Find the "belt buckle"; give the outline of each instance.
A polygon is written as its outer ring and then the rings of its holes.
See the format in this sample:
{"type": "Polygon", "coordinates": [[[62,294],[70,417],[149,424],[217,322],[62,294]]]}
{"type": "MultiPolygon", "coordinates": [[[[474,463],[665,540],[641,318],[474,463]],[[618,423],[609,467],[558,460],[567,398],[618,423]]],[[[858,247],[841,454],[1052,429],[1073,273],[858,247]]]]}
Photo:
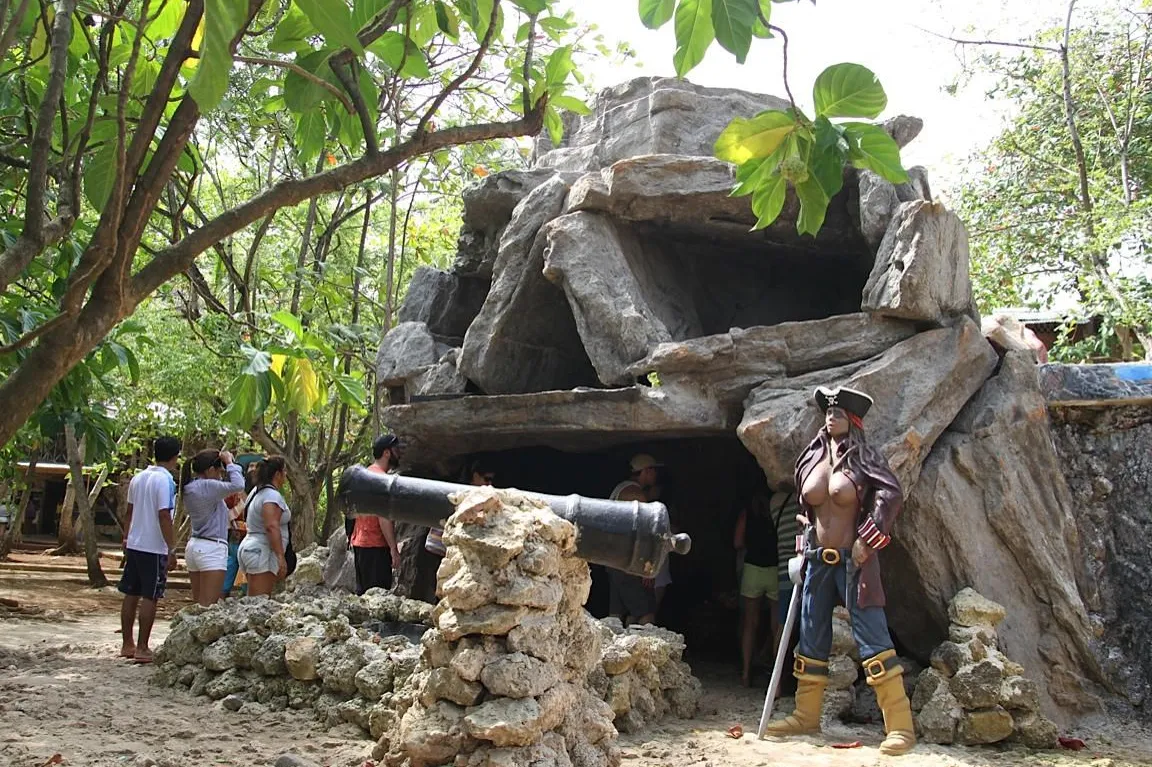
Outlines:
{"type": "Polygon", "coordinates": [[[806,671],[806,663],[804,659],[797,654],[794,658],[794,668],[793,670],[795,675],[803,675],[806,671]]]}
{"type": "Polygon", "coordinates": [[[820,558],[823,563],[829,566],[833,566],[838,565],[841,561],[841,556],[839,550],[832,548],[823,548],[820,552],[820,558]]]}
{"type": "Polygon", "coordinates": [[[865,672],[870,679],[874,680],[882,678],[885,675],[886,671],[885,663],[881,660],[874,659],[864,663],[864,668],[865,672]]]}

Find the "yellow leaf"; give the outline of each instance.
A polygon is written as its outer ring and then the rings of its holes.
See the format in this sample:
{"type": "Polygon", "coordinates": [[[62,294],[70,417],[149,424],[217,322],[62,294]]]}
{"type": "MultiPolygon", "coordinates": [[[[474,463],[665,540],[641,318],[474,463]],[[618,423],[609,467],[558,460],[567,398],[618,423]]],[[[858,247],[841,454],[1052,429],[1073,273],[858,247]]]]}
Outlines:
{"type": "Polygon", "coordinates": [[[481,178],[485,177],[489,175],[489,171],[483,166],[477,165],[472,170],[475,177],[481,178]]]}
{"type": "Polygon", "coordinates": [[[286,367],[284,379],[286,405],[288,410],[304,415],[311,413],[319,403],[321,399],[319,379],[308,358],[292,358],[286,367]]]}
{"type": "MultiPolygon", "coordinates": [[[[204,33],[204,18],[202,16],[190,44],[190,49],[198,54],[200,51],[204,33]]],[[[199,57],[190,57],[184,62],[184,66],[190,69],[195,69],[198,65],[199,61],[199,57]]]]}
{"type": "Polygon", "coordinates": [[[272,354],[271,370],[278,376],[283,377],[283,370],[287,357],[283,355],[272,354]]]}

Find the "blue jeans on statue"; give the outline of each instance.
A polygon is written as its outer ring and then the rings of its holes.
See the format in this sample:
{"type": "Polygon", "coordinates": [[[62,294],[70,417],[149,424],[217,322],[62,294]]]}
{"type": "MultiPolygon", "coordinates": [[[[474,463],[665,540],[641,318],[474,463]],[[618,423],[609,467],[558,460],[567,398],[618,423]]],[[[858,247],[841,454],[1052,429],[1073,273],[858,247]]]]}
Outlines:
{"type": "MultiPolygon", "coordinates": [[[[230,540],[228,546],[228,559],[225,580],[222,589],[223,596],[226,598],[230,595],[239,571],[238,551],[239,543],[230,540]]],[[[241,585],[241,594],[246,596],[247,584],[241,585]]]]}
{"type": "Polygon", "coordinates": [[[818,560],[807,562],[802,592],[799,642],[796,653],[814,660],[827,661],[831,650],[833,609],[841,603],[849,610],[852,632],[862,659],[867,660],[893,647],[883,607],[860,607],[857,603],[858,586],[860,571],[853,567],[850,574],[847,562],[843,561],[835,565],[828,565],[818,560]]]}

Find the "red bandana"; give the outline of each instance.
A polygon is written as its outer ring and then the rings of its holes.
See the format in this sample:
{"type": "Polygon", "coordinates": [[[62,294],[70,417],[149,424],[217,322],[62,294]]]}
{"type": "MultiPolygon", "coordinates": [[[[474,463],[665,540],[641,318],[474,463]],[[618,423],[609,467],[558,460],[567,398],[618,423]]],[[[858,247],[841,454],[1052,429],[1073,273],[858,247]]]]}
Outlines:
{"type": "Polygon", "coordinates": [[[848,419],[851,423],[859,429],[863,430],[862,418],[852,413],[845,411],[848,419]]]}

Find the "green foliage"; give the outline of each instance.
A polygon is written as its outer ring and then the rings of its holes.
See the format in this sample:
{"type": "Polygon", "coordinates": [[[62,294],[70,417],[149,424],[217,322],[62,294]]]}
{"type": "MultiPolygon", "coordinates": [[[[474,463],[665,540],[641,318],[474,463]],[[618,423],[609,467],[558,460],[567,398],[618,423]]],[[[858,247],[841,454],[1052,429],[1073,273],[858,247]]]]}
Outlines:
{"type": "MultiPolygon", "coordinates": [[[[783,209],[790,184],[801,202],[796,231],[815,236],[823,224],[830,201],[841,188],[843,167],[848,164],[873,171],[896,183],[908,180],[895,141],[879,126],[858,121],[877,118],[887,105],[887,96],[875,75],[868,68],[850,62],[826,67],[813,86],[814,121],[794,104],[788,110],[767,110],[751,118],[735,118],[715,142],[716,156],[738,166],[734,196],[752,196],[752,208],[757,217],[756,230],[772,225],[783,209]],[[856,118],[853,122],[833,123],[830,119],[856,118]]],[[[673,61],[678,76],[684,76],[702,61],[714,40],[733,55],[740,64],[745,62],[753,38],[771,38],[771,0],[639,0],[639,16],[645,25],[656,30],[674,17],[676,46],[673,61]]]]}
{"type": "Polygon", "coordinates": [[[896,183],[908,180],[901,163],[898,145],[881,126],[856,121],[833,124],[829,117],[876,117],[887,103],[884,91],[870,71],[856,64],[838,64],[824,70],[814,85],[813,100],[817,107],[815,122],[797,108],[765,111],[751,118],[735,118],[714,145],[717,157],[740,166],[734,196],[752,195],[758,230],[774,223],[784,206],[787,182],[794,187],[801,204],[796,231],[815,236],[822,226],[829,203],[842,186],[842,170],[846,163],[871,170],[896,183]]]}
{"type": "MultiPolygon", "coordinates": [[[[1152,84],[1144,73],[1152,71],[1152,28],[1146,15],[1119,10],[1098,15],[1072,32],[1069,51],[1070,89],[1077,129],[1083,145],[1085,189],[1081,187],[1080,165],[1068,125],[1061,55],[1048,49],[987,53],[976,61],[974,73],[993,77],[989,98],[1013,102],[1015,116],[997,138],[971,158],[955,196],[959,212],[969,226],[974,293],[982,313],[1007,306],[1061,311],[1072,319],[1097,318],[1102,329],[1098,337],[1078,344],[1063,336],[1051,353],[1057,359],[1129,358],[1152,353],[1152,197],[1152,159],[1144,138],[1152,134],[1152,84]]],[[[1063,28],[1041,34],[1032,42],[1051,49],[1063,42],[1063,28]]]]}
{"type": "MultiPolygon", "coordinates": [[[[231,43],[245,22],[246,4],[235,0],[205,0],[204,16],[201,23],[203,32],[199,63],[188,87],[189,92],[203,113],[217,107],[225,94],[233,61],[231,43]]],[[[170,5],[178,0],[166,0],[170,5]]]]}

